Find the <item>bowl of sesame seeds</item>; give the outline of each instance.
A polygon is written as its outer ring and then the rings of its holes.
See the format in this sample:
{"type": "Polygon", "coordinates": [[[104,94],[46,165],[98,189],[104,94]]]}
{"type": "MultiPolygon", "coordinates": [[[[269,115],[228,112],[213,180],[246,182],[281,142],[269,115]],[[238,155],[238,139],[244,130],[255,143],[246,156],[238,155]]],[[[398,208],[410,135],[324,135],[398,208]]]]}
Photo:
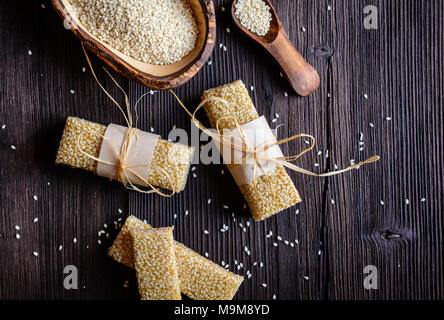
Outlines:
{"type": "Polygon", "coordinates": [[[81,40],[84,45],[115,70],[124,76],[154,89],[165,90],[179,87],[192,78],[208,60],[214,48],[216,32],[216,25],[213,1],[201,0],[52,0],[53,6],[64,22],[64,26],[69,29],[81,40]]]}

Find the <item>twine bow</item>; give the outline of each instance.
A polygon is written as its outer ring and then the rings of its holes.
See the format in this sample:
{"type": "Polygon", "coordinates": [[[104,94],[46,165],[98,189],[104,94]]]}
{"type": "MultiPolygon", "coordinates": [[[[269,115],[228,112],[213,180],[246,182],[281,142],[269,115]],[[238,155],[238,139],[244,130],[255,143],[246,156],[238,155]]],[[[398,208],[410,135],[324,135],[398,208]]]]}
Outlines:
{"type": "MultiPolygon", "coordinates": [[[[130,155],[130,148],[133,141],[138,139],[137,120],[138,122],[137,106],[140,100],[148,94],[147,92],[139,98],[134,106],[136,117],[136,124],[133,126],[131,107],[128,96],[126,93],[112,76],[104,67],[104,69],[107,74],[124,95],[125,99],[126,113],[122,107],[109,93],[102,85],[98,79],[95,73],[90,60],[82,43],[82,47],[93,76],[95,80],[102,90],[120,110],[128,127],[125,132],[122,144],[119,151],[114,141],[102,135],[100,135],[103,139],[107,139],[111,142],[112,148],[118,160],[116,164],[94,156],[82,150],[79,137],[77,142],[80,152],[86,156],[102,164],[115,167],[116,169],[116,180],[122,183],[127,189],[147,194],[156,193],[164,197],[172,197],[176,192],[172,178],[162,167],[154,165],[157,169],[163,172],[172,188],[172,193],[168,194],[164,193],[149,182],[148,177],[143,177],[132,169],[148,166],[144,164],[136,165],[131,166],[127,165],[130,155]],[[150,189],[146,190],[134,185],[129,176],[130,173],[149,187],[150,189]]],[[[134,158],[137,154],[137,152],[133,156],[134,158]]]]}
{"type": "MultiPolygon", "coordinates": [[[[248,159],[252,159],[253,163],[253,189],[264,201],[270,201],[257,192],[257,183],[256,181],[258,169],[265,173],[262,161],[269,161],[273,162],[278,166],[283,166],[293,171],[312,176],[321,177],[326,177],[335,175],[352,170],[366,164],[378,161],[380,157],[376,155],[371,157],[366,160],[356,164],[351,165],[343,169],[320,174],[318,174],[302,168],[292,163],[306,153],[312,150],[316,144],[316,140],[312,135],[304,134],[297,134],[290,137],[279,140],[273,139],[262,144],[256,147],[249,142],[244,129],[234,114],[222,117],[216,122],[216,130],[209,130],[196,119],[196,113],[207,103],[213,101],[220,102],[230,108],[228,102],[224,99],[216,97],[210,97],[203,100],[198,106],[192,114],[172,90],[170,90],[180,105],[190,117],[192,121],[197,127],[214,140],[221,145],[229,147],[231,149],[241,151],[243,155],[239,162],[242,164],[248,159]],[[280,157],[272,157],[266,152],[268,149],[303,137],[311,139],[311,145],[296,155],[280,157]],[[222,134],[219,127],[220,121],[231,118],[234,122],[236,131],[237,130],[241,138],[235,136],[222,134]]],[[[268,186],[273,196],[275,198],[277,194],[273,188],[273,184],[269,176],[266,172],[264,175],[266,177],[268,186]]],[[[228,168],[239,165],[238,163],[230,163],[226,164],[228,168]]]]}

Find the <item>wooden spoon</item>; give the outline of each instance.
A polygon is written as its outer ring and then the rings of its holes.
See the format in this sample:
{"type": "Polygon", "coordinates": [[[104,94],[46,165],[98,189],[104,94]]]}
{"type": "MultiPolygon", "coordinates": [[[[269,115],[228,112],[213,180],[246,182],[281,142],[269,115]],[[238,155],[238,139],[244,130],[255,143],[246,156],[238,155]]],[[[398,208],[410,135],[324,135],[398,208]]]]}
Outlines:
{"type": "Polygon", "coordinates": [[[199,31],[199,35],[196,44],[195,49],[181,60],[172,64],[166,65],[155,65],[146,63],[135,59],[126,55],[100,40],[89,32],[81,23],[73,12],[73,8],[69,0],[51,0],[54,8],[64,21],[65,27],[70,29],[83,43],[87,47],[110,66],[122,75],[135,80],[146,86],[156,89],[163,90],[175,88],[180,86],[192,78],[208,60],[214,48],[216,33],[216,25],[213,0],[191,0],[189,1],[194,14],[199,31]]]}
{"type": "Polygon", "coordinates": [[[269,52],[280,66],[294,90],[301,96],[306,96],[312,94],[318,87],[320,83],[320,79],[317,72],[301,55],[294,47],[291,43],[286,32],[283,27],[271,3],[267,0],[262,0],[270,7],[270,11],[272,18],[269,31],[264,36],[260,36],[250,31],[243,26],[235,15],[237,0],[233,0],[231,12],[234,22],[239,29],[246,35],[258,43],[269,52]]]}

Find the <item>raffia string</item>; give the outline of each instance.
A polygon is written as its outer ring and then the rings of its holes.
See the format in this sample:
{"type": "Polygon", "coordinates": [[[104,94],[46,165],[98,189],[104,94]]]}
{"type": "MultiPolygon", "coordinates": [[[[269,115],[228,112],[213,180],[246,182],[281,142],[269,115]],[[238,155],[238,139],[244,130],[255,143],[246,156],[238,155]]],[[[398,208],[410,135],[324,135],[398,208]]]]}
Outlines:
{"type": "Polygon", "coordinates": [[[145,164],[129,166],[127,165],[131,143],[132,143],[133,139],[138,140],[138,133],[139,129],[136,128],[138,116],[137,113],[137,104],[146,94],[139,98],[134,107],[136,115],[136,123],[133,127],[133,122],[131,108],[128,95],[126,93],[108,71],[104,67],[104,69],[107,74],[124,95],[125,99],[126,113],[122,107],[109,93],[103,86],[98,79],[95,73],[88,55],[82,43],[82,48],[86,57],[87,62],[94,78],[97,83],[102,90],[120,110],[128,127],[125,132],[120,151],[112,140],[102,135],[99,135],[104,139],[109,139],[118,160],[116,164],[94,156],[82,150],[80,144],[80,140],[77,141],[78,147],[81,153],[94,160],[105,165],[116,167],[116,179],[123,184],[127,189],[146,194],[156,193],[164,197],[172,197],[176,192],[173,181],[168,173],[161,166],[155,166],[164,173],[173,189],[171,194],[167,194],[158,189],[148,181],[148,177],[143,177],[133,170],[134,168],[147,167],[145,164]],[[129,173],[131,173],[150,188],[148,190],[140,188],[132,183],[129,177],[129,173]]]}
{"type": "MultiPolygon", "coordinates": [[[[304,134],[298,134],[280,140],[274,139],[259,146],[255,147],[248,141],[244,129],[234,114],[219,119],[216,123],[216,130],[209,130],[196,119],[196,113],[207,103],[213,101],[224,103],[229,108],[228,102],[224,99],[216,97],[210,97],[203,100],[198,106],[192,114],[172,90],[170,90],[180,105],[190,117],[193,123],[201,130],[217,142],[234,150],[242,151],[243,155],[240,162],[241,163],[248,158],[253,159],[253,173],[254,171],[253,187],[255,191],[263,200],[268,201],[257,192],[256,187],[256,181],[258,166],[264,172],[261,161],[271,161],[278,165],[286,167],[293,171],[312,176],[321,177],[327,177],[343,173],[357,168],[365,164],[372,163],[377,161],[381,158],[376,155],[371,157],[366,160],[356,164],[351,165],[343,169],[320,174],[309,171],[291,163],[313,149],[316,143],[315,139],[312,135],[304,134]],[[280,145],[304,137],[311,139],[311,145],[298,154],[284,157],[272,157],[268,155],[267,150],[272,147],[280,145]],[[223,135],[219,127],[220,121],[228,118],[234,119],[235,125],[235,129],[239,131],[240,138],[232,136],[223,135]]],[[[274,197],[276,196],[271,180],[266,172],[265,174],[269,188],[274,197]]],[[[227,164],[227,167],[235,166],[240,164],[227,164]]]]}

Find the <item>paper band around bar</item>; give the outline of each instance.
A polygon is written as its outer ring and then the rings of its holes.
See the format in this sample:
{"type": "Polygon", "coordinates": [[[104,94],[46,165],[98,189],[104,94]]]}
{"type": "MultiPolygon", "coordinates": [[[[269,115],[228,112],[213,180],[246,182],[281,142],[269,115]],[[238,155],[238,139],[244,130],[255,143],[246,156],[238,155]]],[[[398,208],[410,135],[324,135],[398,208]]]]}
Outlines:
{"type": "MultiPolygon", "coordinates": [[[[281,165],[274,161],[256,160],[263,166],[256,166],[256,175],[254,172],[254,161],[252,156],[245,157],[245,152],[231,148],[229,144],[224,144],[218,147],[223,159],[238,186],[249,183],[255,179],[270,172],[281,165]]],[[[277,141],[275,136],[268,124],[264,116],[260,117],[241,126],[242,132],[251,146],[260,150],[263,146],[271,144],[277,141]]],[[[279,158],[283,158],[284,156],[279,146],[274,145],[261,153],[273,159],[279,158]]],[[[236,128],[228,131],[224,129],[224,138],[231,136],[233,137],[233,143],[239,144],[242,138],[240,130],[236,128]]]]}
{"type": "MultiPolygon", "coordinates": [[[[145,179],[148,177],[156,145],[161,136],[138,130],[131,140],[126,163],[124,165],[145,179]]],[[[119,154],[121,151],[122,145],[126,136],[126,131],[130,128],[110,123],[106,129],[100,151],[99,158],[116,165],[114,166],[98,162],[96,171],[99,176],[106,177],[115,180],[119,180],[116,175],[119,162],[119,154]]],[[[128,179],[134,184],[142,186],[147,186],[146,182],[143,181],[128,170],[128,179]]],[[[119,181],[125,183],[128,181],[119,181]]]]}

